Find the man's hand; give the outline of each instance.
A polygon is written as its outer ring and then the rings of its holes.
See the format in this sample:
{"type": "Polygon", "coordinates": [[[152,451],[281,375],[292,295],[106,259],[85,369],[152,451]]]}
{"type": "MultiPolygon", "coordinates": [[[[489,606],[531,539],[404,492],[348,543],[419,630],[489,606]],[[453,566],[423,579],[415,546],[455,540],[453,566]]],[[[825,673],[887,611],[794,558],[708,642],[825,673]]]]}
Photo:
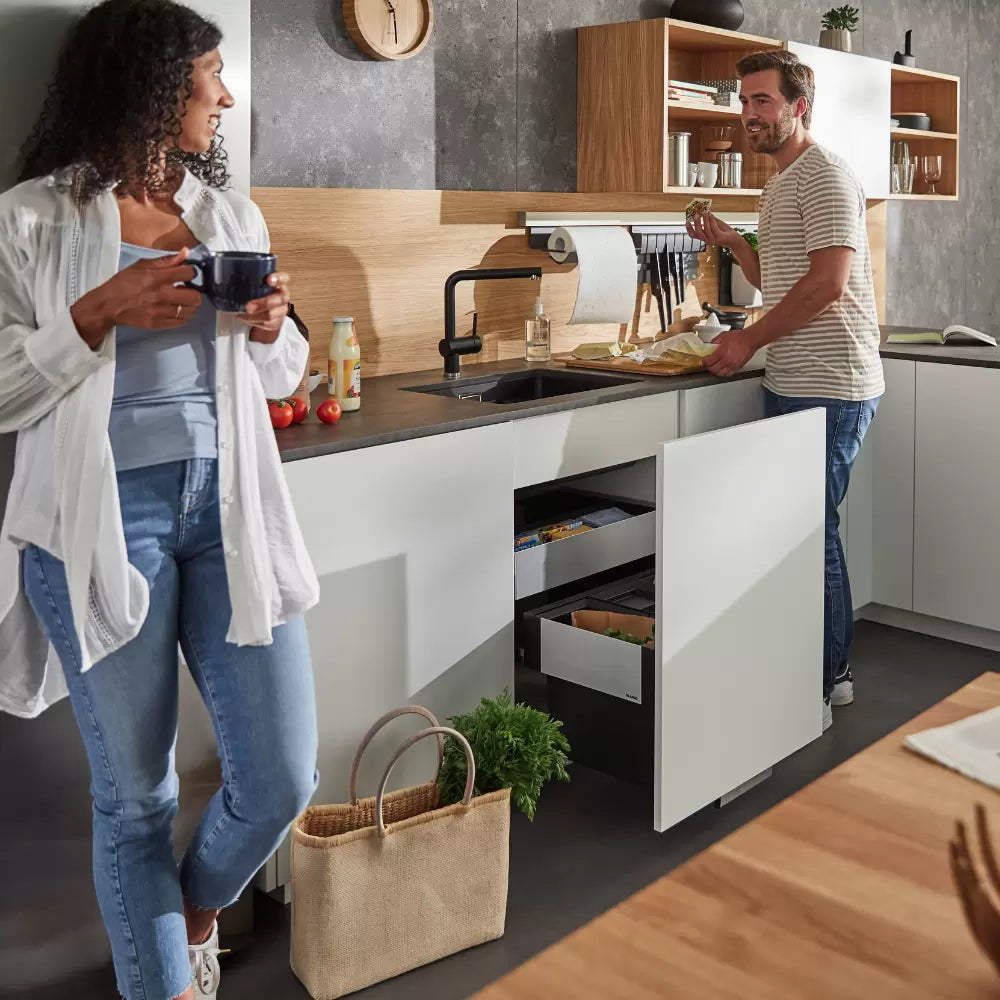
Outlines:
{"type": "Polygon", "coordinates": [[[704,359],[703,364],[710,372],[721,377],[733,375],[745,366],[757,349],[747,330],[726,331],[714,339],[713,343],[717,345],[715,351],[704,359]]]}
{"type": "Polygon", "coordinates": [[[731,250],[738,246],[741,242],[746,243],[742,236],[731,227],[710,212],[695,215],[687,221],[687,232],[695,239],[703,241],[710,246],[722,246],[731,250]]]}

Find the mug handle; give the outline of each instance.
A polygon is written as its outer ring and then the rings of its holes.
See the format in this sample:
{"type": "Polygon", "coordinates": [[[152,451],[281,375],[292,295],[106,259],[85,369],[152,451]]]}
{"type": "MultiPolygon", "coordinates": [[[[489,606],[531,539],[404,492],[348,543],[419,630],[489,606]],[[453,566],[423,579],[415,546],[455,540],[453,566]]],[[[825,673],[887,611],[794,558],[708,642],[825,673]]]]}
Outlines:
{"type": "Polygon", "coordinates": [[[207,269],[210,258],[199,257],[197,258],[188,258],[184,263],[190,265],[196,270],[195,278],[187,282],[182,283],[183,287],[189,288],[207,294],[210,290],[206,287],[209,281],[207,269]],[[196,284],[196,280],[200,276],[202,280],[196,284]]]}

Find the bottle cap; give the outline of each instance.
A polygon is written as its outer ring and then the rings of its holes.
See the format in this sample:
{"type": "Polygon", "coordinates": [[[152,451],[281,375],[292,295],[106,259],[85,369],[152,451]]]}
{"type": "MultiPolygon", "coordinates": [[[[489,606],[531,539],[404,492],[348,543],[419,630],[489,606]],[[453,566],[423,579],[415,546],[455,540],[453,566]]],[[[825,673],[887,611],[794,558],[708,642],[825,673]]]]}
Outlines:
{"type": "Polygon", "coordinates": [[[353,317],[336,316],[332,318],[334,323],[350,323],[354,322],[353,317]]]}
{"type": "Polygon", "coordinates": [[[536,316],[540,316],[544,314],[541,296],[537,296],[535,301],[534,312],[536,316]]]}

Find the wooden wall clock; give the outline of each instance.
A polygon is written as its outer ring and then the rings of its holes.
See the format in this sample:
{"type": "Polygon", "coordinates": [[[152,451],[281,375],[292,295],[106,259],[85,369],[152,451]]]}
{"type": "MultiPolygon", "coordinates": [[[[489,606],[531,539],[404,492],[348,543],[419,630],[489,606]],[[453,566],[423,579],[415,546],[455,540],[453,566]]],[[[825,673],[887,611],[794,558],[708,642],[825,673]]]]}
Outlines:
{"type": "Polygon", "coordinates": [[[343,0],[343,12],[348,33],[359,48],[372,57],[382,60],[400,60],[413,57],[423,49],[431,37],[433,22],[432,0],[343,0]]]}

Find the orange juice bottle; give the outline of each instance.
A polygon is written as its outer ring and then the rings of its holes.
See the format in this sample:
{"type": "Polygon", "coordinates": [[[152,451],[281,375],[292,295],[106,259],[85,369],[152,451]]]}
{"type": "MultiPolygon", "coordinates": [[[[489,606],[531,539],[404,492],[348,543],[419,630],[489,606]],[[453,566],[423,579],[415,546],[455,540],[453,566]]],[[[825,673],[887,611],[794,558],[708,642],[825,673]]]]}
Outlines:
{"type": "Polygon", "coordinates": [[[333,317],[333,329],[328,352],[328,391],[330,396],[336,399],[344,411],[358,410],[361,404],[361,354],[354,319],[350,317],[333,317]]]}

